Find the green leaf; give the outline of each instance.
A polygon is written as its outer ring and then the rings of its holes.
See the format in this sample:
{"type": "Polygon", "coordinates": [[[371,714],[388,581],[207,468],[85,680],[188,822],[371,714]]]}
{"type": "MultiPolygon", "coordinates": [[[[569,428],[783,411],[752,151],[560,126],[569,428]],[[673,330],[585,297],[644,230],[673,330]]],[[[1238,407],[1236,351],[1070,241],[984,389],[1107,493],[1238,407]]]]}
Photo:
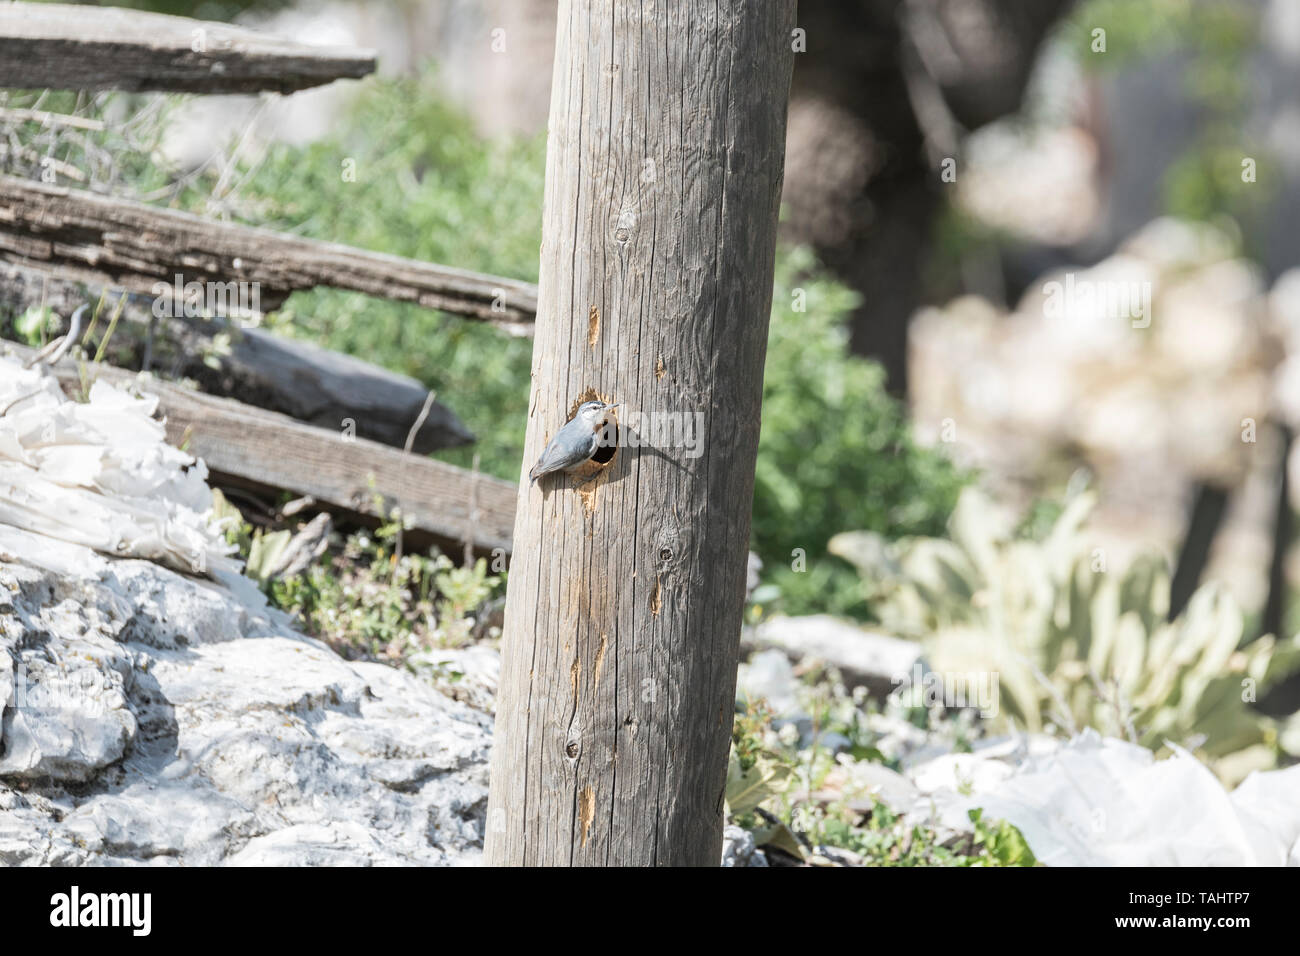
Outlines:
{"type": "Polygon", "coordinates": [[[288,545],[292,537],[291,532],[286,529],[268,533],[259,533],[254,536],[251,543],[245,571],[246,575],[258,581],[264,581],[288,545]]]}
{"type": "Polygon", "coordinates": [[[726,788],[726,802],[731,815],[742,815],[753,811],[769,798],[784,790],[786,784],[793,772],[792,768],[762,753],[756,755],[753,763],[747,771],[743,769],[733,746],[729,760],[726,788]]]}

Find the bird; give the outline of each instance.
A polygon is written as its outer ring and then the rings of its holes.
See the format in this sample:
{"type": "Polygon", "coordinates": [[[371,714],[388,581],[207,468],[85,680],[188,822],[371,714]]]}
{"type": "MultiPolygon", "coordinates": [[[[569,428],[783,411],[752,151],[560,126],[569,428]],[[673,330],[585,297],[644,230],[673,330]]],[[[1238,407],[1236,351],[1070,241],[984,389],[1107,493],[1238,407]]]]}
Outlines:
{"type": "Polygon", "coordinates": [[[555,434],[530,472],[530,485],[545,475],[556,471],[573,469],[591,459],[600,446],[605,413],[622,403],[608,404],[602,401],[595,400],[582,403],[572,419],[555,434]]]}

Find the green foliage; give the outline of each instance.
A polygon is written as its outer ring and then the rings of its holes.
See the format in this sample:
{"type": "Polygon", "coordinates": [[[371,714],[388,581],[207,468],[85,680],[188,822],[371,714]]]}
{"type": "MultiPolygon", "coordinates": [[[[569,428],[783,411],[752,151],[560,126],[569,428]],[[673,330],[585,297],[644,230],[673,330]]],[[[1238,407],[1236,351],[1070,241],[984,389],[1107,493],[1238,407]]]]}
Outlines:
{"type": "Polygon", "coordinates": [[[1090,492],[1072,498],[1042,541],[1015,536],[1016,519],[973,489],[965,490],[952,517],[949,538],[913,538],[891,543],[872,533],[846,533],[833,538],[830,549],[859,567],[868,597],[886,629],[921,642],[936,672],[998,674],[1002,717],[1031,730],[1050,729],[1072,733],[1086,726],[1157,749],[1169,741],[1198,749],[1227,778],[1237,777],[1243,769],[1277,762],[1277,726],[1249,706],[1257,694],[1300,662],[1300,641],[1262,637],[1242,647],[1243,617],[1233,599],[1217,585],[1202,586],[1176,621],[1168,622],[1169,578],[1163,561],[1142,557],[1125,570],[1107,569],[1104,554],[1089,545],[1084,526],[1094,502],[1090,492]]]}
{"type": "Polygon", "coordinates": [[[259,582],[273,604],[298,618],[301,627],[345,656],[380,659],[392,663],[409,663],[412,655],[429,648],[459,647],[492,636],[487,623],[487,606],[500,590],[505,576],[489,575],[484,558],[469,567],[459,567],[444,555],[396,554],[396,542],[403,526],[400,512],[386,512],[379,501],[376,507],[388,517],[374,533],[360,532],[349,535],[341,548],[312,563],[303,573],[287,577],[271,576],[270,571],[291,540],[289,529],[253,529],[219,492],[214,492],[213,519],[246,562],[245,574],[259,582]]]}
{"type": "Polygon", "coordinates": [[[789,723],[781,731],[773,730],[771,710],[761,701],[748,704],[735,718],[726,789],[727,809],[732,822],[751,831],[757,846],[769,851],[776,849],[811,865],[830,865],[846,851],[859,859],[853,861],[875,866],[1033,866],[1036,860],[1018,829],[1004,821],[985,822],[979,811],[972,811],[973,833],[941,842],[933,829],[909,822],[893,809],[869,793],[838,791],[830,777],[859,760],[882,761],[878,750],[863,743],[870,735],[859,722],[861,700],[844,695],[842,685],[835,679],[806,684],[803,693],[821,698],[801,701],[812,708],[828,732],[851,734],[855,745],[835,758],[816,742],[801,750],[794,741],[789,723]]]}
{"type": "Polygon", "coordinates": [[[205,20],[227,22],[233,21],[236,16],[251,11],[270,13],[292,5],[290,0],[196,0],[122,0],[115,0],[114,6],[128,7],[205,20]]]}
{"type": "Polygon", "coordinates": [[[502,578],[488,577],[483,559],[470,569],[457,569],[445,555],[394,554],[392,535],[358,533],[348,538],[341,554],[327,562],[314,564],[302,575],[268,581],[268,592],[275,604],[300,618],[306,630],[348,657],[362,656],[402,663],[416,653],[429,648],[463,646],[484,635],[476,613],[501,584],[502,578]]]}
{"type": "Polygon", "coordinates": [[[235,546],[240,557],[246,560],[249,556],[254,529],[245,519],[239,508],[229,501],[219,489],[213,489],[210,522],[224,537],[227,543],[235,546]]]}
{"type": "MultiPolygon", "coordinates": [[[[1177,54],[1183,61],[1186,91],[1199,113],[1196,139],[1163,175],[1162,194],[1164,213],[1183,218],[1209,220],[1227,216],[1243,224],[1254,222],[1267,211],[1273,189],[1268,175],[1251,182],[1242,182],[1242,158],[1252,157],[1262,169],[1272,164],[1271,150],[1250,129],[1251,52],[1259,45],[1259,7],[1234,0],[1151,0],[1137,5],[1129,0],[1090,0],[1079,5],[1060,27],[1061,40],[1085,69],[1112,72],[1177,54]],[[1106,53],[1092,53],[1092,30],[1106,29],[1106,53]]],[[[1258,258],[1263,250],[1248,244],[1247,252],[1258,258]]],[[[1248,240],[1255,230],[1245,229],[1248,240]]]]}
{"type": "Polygon", "coordinates": [[[504,578],[488,575],[486,558],[479,557],[472,566],[455,565],[444,555],[438,555],[435,560],[433,578],[435,590],[440,596],[436,606],[438,619],[442,624],[443,632],[440,639],[441,646],[461,646],[473,640],[478,624],[473,614],[493,597],[504,578]]]}
{"type": "Polygon", "coordinates": [[[1100,71],[1115,71],[1140,59],[1149,60],[1172,50],[1189,29],[1189,17],[1195,6],[1205,6],[1182,0],[1148,0],[1136,4],[1129,0],[1088,0],[1077,5],[1058,27],[1063,41],[1085,67],[1100,71]],[[1093,30],[1105,30],[1106,52],[1093,52],[1093,30]]]}
{"type": "Polygon", "coordinates": [[[0,172],[39,180],[54,174],[62,185],[103,190],[109,189],[151,201],[183,195],[194,201],[205,193],[190,186],[190,177],[177,177],[157,161],[159,147],[174,109],[188,98],[180,95],[163,96],[106,91],[94,93],[65,91],[0,89],[0,107],[12,110],[35,110],[38,115],[22,120],[12,113],[0,119],[0,130],[11,146],[0,160],[0,172]],[[103,130],[85,130],[44,120],[43,113],[73,115],[103,122],[103,130]],[[77,170],[75,179],[67,180],[68,170],[77,170]]]}
{"type": "Polygon", "coordinates": [[[763,418],[756,472],[753,528],[756,549],[765,562],[768,577],[781,586],[784,609],[792,614],[818,610],[861,613],[862,606],[849,568],[826,558],[826,541],[845,527],[868,529],[889,536],[940,533],[966,479],[941,453],[917,446],[911,435],[904,407],[884,391],[884,373],[878,364],[849,353],[846,316],[856,304],[856,295],[821,272],[809,251],[791,248],[778,257],[763,395],[763,418]],[[795,548],[806,553],[807,571],[791,569],[795,548]],[[806,311],[793,309],[801,301],[806,311]]]}
{"type": "Polygon", "coordinates": [[[45,344],[47,336],[53,317],[51,310],[47,307],[40,308],[29,308],[21,315],[16,318],[13,324],[13,330],[20,342],[32,347],[39,347],[45,344]]]}
{"type": "Polygon", "coordinates": [[[957,867],[1034,866],[1038,863],[1019,830],[1004,820],[985,822],[979,809],[970,811],[974,834],[941,843],[933,829],[909,824],[882,801],[872,798],[870,810],[864,814],[833,807],[819,808],[803,817],[818,845],[848,850],[859,855],[867,865],[899,867],[957,867]]]}
{"type": "MultiPolygon", "coordinates": [[[[825,558],[825,541],[844,527],[871,528],[890,535],[939,532],[963,480],[940,454],[917,448],[909,437],[904,409],[883,391],[883,374],[877,364],[849,355],[844,319],[855,303],[854,294],[821,273],[809,251],[794,249],[780,253],[769,344],[753,521],[756,546],[781,588],[786,610],[862,611],[851,569],[825,558]],[[809,560],[806,574],[789,571],[794,548],[804,548],[809,560]],[[801,289],[807,311],[792,309],[796,288],[801,289]]],[[[370,83],[349,124],[328,142],[276,149],[245,187],[265,214],[263,224],[496,274],[536,278],[545,141],[494,144],[481,139],[466,116],[441,101],[431,74],[419,79],[370,83]],[[355,160],[356,182],[346,182],[340,171],[344,160],[355,160]]],[[[464,466],[477,451],[484,471],[511,479],[518,474],[526,418],[531,344],[465,320],[332,290],[295,294],[280,317],[279,328],[413,375],[438,391],[480,437],[476,447],[440,455],[464,466]]]]}
{"type": "Polygon", "coordinates": [[[982,809],[971,809],[968,814],[975,828],[974,844],[984,848],[991,857],[1003,866],[1034,866],[1037,861],[1021,833],[1017,828],[1003,820],[988,822],[983,820],[982,809]]]}
{"type": "Polygon", "coordinates": [[[268,581],[271,572],[291,541],[292,533],[287,529],[265,532],[259,529],[252,534],[245,566],[245,575],[261,583],[268,581]]]}
{"type": "MultiPolygon", "coordinates": [[[[103,131],[86,131],[17,120],[0,126],[21,148],[8,150],[0,171],[39,179],[45,171],[39,161],[46,156],[86,172],[87,182],[60,180],[61,184],[94,188],[205,215],[239,219],[251,224],[481,272],[536,280],[540,239],[545,145],[542,135],[523,142],[487,140],[477,132],[470,117],[442,100],[432,72],[418,78],[369,79],[357,85],[358,95],[331,137],[303,146],[279,144],[253,163],[218,157],[210,168],[183,173],[165,168],[158,148],[169,119],[184,97],[0,91],[0,105],[72,114],[106,122],[103,131]]],[[[450,450],[441,456],[467,468],[477,454],[484,472],[514,479],[519,474],[526,418],[532,341],[508,336],[482,323],[413,306],[328,288],[295,293],[267,324],[282,335],[301,337],[420,379],[453,408],[480,439],[473,448],[450,450]]]]}

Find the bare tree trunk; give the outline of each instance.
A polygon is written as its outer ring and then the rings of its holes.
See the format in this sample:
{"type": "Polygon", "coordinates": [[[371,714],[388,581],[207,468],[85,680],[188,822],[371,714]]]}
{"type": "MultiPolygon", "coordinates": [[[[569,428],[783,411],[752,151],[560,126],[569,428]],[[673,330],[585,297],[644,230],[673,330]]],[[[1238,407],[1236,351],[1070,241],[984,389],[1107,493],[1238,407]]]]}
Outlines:
{"type": "Polygon", "coordinates": [[[1209,561],[1210,552],[1227,510],[1229,491],[1213,482],[1202,481],[1197,483],[1193,505],[1186,534],[1179,552],[1171,582],[1168,617],[1171,622],[1184,610],[1199,585],[1201,576],[1209,561]]]}
{"type": "Polygon", "coordinates": [[[559,474],[521,485],[509,584],[486,841],[487,862],[499,865],[717,865],[742,610],[792,54],[794,0],[724,0],[719,5],[670,0],[637,6],[606,0],[562,0],[558,19],[532,394],[524,470],[585,396],[621,403],[621,446],[608,464],[582,477],[559,474]],[[666,433],[672,416],[701,429],[693,449],[689,432],[666,433]]]}

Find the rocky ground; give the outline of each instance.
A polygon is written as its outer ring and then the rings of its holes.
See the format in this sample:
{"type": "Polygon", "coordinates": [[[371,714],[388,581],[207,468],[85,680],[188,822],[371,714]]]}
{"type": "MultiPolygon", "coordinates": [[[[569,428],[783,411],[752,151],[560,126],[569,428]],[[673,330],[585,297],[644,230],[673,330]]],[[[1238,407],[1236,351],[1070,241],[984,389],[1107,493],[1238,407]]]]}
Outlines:
{"type": "MultiPolygon", "coordinates": [[[[908,826],[922,827],[939,845],[963,845],[974,829],[971,812],[1015,825],[1040,864],[1073,866],[1300,866],[1300,765],[1252,774],[1230,791],[1195,755],[1179,747],[1160,759],[1149,749],[1086,729],[1070,739],[1042,733],[988,734],[979,720],[943,720],[925,729],[886,708],[858,707],[851,721],[867,731],[880,755],[876,760],[852,756],[852,739],[819,723],[812,713],[826,713],[825,684],[810,684],[799,676],[832,665],[858,692],[916,667],[928,669],[911,644],[820,616],[770,619],[745,643],[764,647],[739,668],[738,699],[764,699],[774,709],[776,737],[788,739],[797,766],[812,765],[816,750],[833,753],[834,768],[822,775],[816,792],[800,794],[798,781],[791,788],[797,803],[865,807],[875,800],[888,806],[908,826]]],[[[767,866],[772,858],[743,828],[727,827],[723,866],[767,866]]],[[[861,865],[864,857],[840,847],[808,845],[803,859],[816,865],[861,865]]]]}
{"type": "MultiPolygon", "coordinates": [[[[490,642],[422,652],[404,661],[413,669],[345,659],[302,633],[241,573],[209,518],[212,503],[201,463],[166,445],[151,402],[96,383],[86,403],[69,402],[45,375],[0,359],[0,565],[0,862],[6,865],[473,864],[481,853],[498,657],[490,642]]],[[[1158,760],[1148,750],[1087,731],[1068,742],[1044,734],[992,737],[970,711],[903,703],[890,693],[903,679],[917,683],[927,668],[917,645],[826,616],[768,619],[744,635],[750,657],[739,673],[740,735],[754,763],[729,769],[728,800],[733,817],[722,856],[723,865],[903,863],[952,865],[1024,863],[1021,853],[991,855],[972,810],[1012,825],[1038,861],[1061,864],[1300,864],[1300,767],[1253,775],[1231,793],[1189,752],[1158,760]]]]}
{"type": "Polygon", "coordinates": [[[481,849],[491,717],[444,696],[414,676],[382,664],[346,662],[320,643],[300,634],[246,580],[225,575],[222,583],[176,573],[149,561],[108,559],[86,548],[0,525],[0,862],[7,865],[230,864],[457,864],[475,861],[481,849]]]}
{"type": "MultiPolygon", "coordinates": [[[[413,674],[379,663],[346,662],[321,643],[299,634],[247,579],[220,571],[215,580],[185,575],[145,560],[108,558],[82,546],[0,524],[0,863],[7,865],[474,864],[481,855],[491,729],[490,701],[496,658],[490,647],[439,653],[458,672],[459,702],[413,674]]],[[[1088,731],[1069,743],[1048,736],[972,737],[968,751],[887,713],[866,714],[882,754],[898,770],[847,754],[847,741],[816,729],[803,707],[806,688],[795,672],[829,659],[850,673],[860,695],[905,663],[924,666],[906,643],[857,630],[851,642],[843,621],[777,618],[747,638],[759,650],[741,671],[740,694],[762,696],[777,710],[779,732],[840,754],[814,800],[876,798],[944,840],[970,831],[969,812],[975,807],[1017,826],[1041,862],[1064,864],[1300,864],[1300,768],[1255,775],[1230,793],[1189,753],[1158,760],[1147,750],[1088,731]]],[[[776,861],[742,827],[728,826],[722,864],[760,867],[776,861]]],[[[836,865],[863,863],[862,856],[837,847],[808,847],[807,861],[836,865]]]]}

